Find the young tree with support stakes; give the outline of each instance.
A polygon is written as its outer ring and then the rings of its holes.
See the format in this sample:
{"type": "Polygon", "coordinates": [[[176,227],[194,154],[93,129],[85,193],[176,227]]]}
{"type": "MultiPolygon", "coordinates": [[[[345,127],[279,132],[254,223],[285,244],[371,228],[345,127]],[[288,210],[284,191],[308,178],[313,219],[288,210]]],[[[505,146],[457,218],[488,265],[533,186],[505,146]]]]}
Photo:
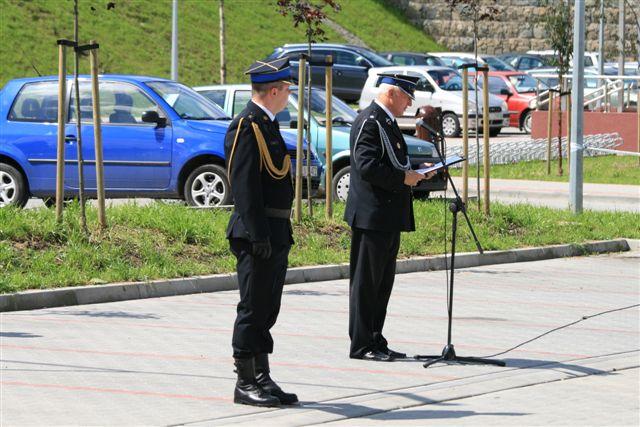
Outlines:
{"type": "Polygon", "coordinates": [[[558,175],[563,176],[562,157],[562,133],[563,95],[566,95],[564,75],[568,73],[570,63],[573,52],[573,26],[571,6],[567,0],[563,0],[559,2],[556,0],[545,0],[544,4],[547,9],[543,19],[544,26],[551,49],[555,51],[554,63],[558,68],[558,80],[559,84],[558,89],[560,93],[558,105],[558,175]]]}
{"type": "MultiPolygon", "coordinates": [[[[324,8],[328,6],[337,13],[341,8],[337,1],[333,0],[319,0],[315,1],[307,0],[277,0],[277,7],[278,13],[285,17],[291,15],[295,29],[302,24],[305,27],[308,47],[307,54],[310,61],[311,59],[311,44],[317,42],[326,40],[325,32],[322,28],[322,23],[327,17],[324,8]]],[[[310,166],[309,162],[311,158],[311,132],[310,125],[311,119],[310,114],[311,85],[311,63],[307,79],[307,104],[306,108],[308,115],[306,132],[307,140],[307,153],[306,158],[308,159],[307,190],[309,214],[312,215],[311,187],[310,166]]],[[[305,87],[299,87],[299,94],[303,93],[305,87]]],[[[331,189],[325,189],[325,191],[331,191],[331,189]]]]}

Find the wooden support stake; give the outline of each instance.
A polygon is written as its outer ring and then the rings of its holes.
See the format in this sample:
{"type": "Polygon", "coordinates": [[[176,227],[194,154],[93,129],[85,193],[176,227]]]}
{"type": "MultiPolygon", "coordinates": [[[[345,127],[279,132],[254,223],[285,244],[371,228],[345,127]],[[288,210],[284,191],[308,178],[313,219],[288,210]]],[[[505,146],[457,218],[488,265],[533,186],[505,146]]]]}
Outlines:
{"type": "Polygon", "coordinates": [[[489,141],[490,124],[489,111],[489,97],[488,70],[483,71],[483,143],[484,141],[483,150],[483,175],[484,183],[483,206],[483,210],[486,216],[490,214],[490,164],[489,141]]]}
{"type": "Polygon", "coordinates": [[[305,80],[306,60],[304,56],[301,56],[299,60],[298,93],[297,139],[296,156],[295,194],[294,218],[295,222],[299,224],[301,221],[302,207],[302,169],[303,147],[304,112],[304,92],[305,80]]]}
{"type": "MultiPolygon", "coordinates": [[[[103,150],[101,128],[100,103],[99,92],[98,67],[98,46],[90,50],[90,64],[91,72],[92,94],[93,119],[94,131],[95,160],[97,192],[98,220],[100,228],[104,230],[107,226],[105,207],[104,173],[103,150]]],[[[91,39],[90,44],[95,45],[95,41],[91,39]]]]}
{"type": "MultiPolygon", "coordinates": [[[[466,205],[468,201],[468,173],[469,175],[468,164],[469,145],[468,138],[468,124],[469,119],[468,108],[468,68],[464,68],[463,71],[463,157],[467,160],[462,163],[462,174],[463,178],[462,185],[463,201],[466,205]]],[[[476,108],[476,124],[478,116],[477,107],[476,108]]]]}
{"type": "Polygon", "coordinates": [[[551,160],[552,126],[553,107],[554,97],[554,92],[549,91],[548,104],[547,131],[547,148],[546,157],[547,175],[551,175],[551,160]]]}
{"type": "Polygon", "coordinates": [[[56,172],[56,221],[61,224],[63,217],[64,185],[65,153],[65,137],[66,115],[67,111],[66,104],[66,46],[59,43],[59,73],[58,102],[58,113],[57,118],[58,122],[56,172]]]}
{"type": "MultiPolygon", "coordinates": [[[[333,176],[332,157],[332,66],[329,65],[325,67],[326,110],[326,123],[325,166],[325,196],[326,218],[331,220],[333,213],[333,208],[332,204],[333,198],[333,191],[332,180],[333,176]]],[[[331,65],[333,60],[331,54],[326,57],[326,63],[331,65]]]]}

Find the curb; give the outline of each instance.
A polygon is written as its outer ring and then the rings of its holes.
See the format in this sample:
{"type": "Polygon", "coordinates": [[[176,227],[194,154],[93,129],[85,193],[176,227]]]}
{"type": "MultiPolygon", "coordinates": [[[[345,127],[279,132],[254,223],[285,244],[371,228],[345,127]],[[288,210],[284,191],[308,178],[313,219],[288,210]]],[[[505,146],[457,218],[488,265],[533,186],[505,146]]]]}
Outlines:
{"type": "MultiPolygon", "coordinates": [[[[236,273],[140,282],[130,282],[100,285],[71,287],[47,290],[34,290],[0,295],[0,312],[28,310],[66,306],[103,303],[120,301],[232,290],[237,289],[236,273]]],[[[583,243],[487,252],[482,255],[476,252],[455,254],[456,268],[466,268],[486,265],[534,261],[558,258],[634,250],[640,249],[640,239],[618,239],[583,243]]],[[[349,264],[289,268],[284,284],[290,284],[345,279],[349,279],[349,264]]],[[[446,268],[446,260],[444,256],[419,257],[397,260],[396,274],[426,271],[442,270],[446,268]]]]}

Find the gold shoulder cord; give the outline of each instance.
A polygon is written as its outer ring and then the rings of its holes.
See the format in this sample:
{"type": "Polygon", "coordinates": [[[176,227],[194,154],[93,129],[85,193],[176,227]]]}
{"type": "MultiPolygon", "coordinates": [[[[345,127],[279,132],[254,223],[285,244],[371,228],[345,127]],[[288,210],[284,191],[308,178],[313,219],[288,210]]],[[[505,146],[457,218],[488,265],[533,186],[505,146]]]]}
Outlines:
{"type": "Polygon", "coordinates": [[[258,147],[260,152],[261,162],[260,166],[262,171],[263,164],[266,167],[267,171],[271,177],[277,180],[280,180],[284,178],[288,175],[291,165],[290,154],[285,155],[282,167],[279,169],[274,165],[268,149],[267,144],[257,124],[252,122],[252,126],[258,143],[258,147]]]}
{"type": "MultiPolygon", "coordinates": [[[[271,156],[270,156],[266,142],[257,124],[251,123],[258,145],[261,160],[260,163],[260,171],[265,166],[270,176],[279,181],[288,175],[291,165],[290,154],[285,155],[284,161],[281,169],[278,169],[273,163],[271,156]]],[[[227,172],[230,184],[231,184],[231,167],[238,138],[242,123],[245,118],[241,118],[239,122],[230,155],[228,170],[227,172]]]]}

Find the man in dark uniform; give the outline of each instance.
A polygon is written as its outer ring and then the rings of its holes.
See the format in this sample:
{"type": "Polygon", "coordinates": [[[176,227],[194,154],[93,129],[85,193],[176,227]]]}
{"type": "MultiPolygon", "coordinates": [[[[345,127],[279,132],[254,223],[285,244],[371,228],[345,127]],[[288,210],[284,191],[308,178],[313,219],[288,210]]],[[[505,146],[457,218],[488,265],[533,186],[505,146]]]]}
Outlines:
{"type": "Polygon", "coordinates": [[[358,115],[352,126],[350,137],[350,188],[344,217],[352,229],[352,237],[350,259],[350,275],[349,334],[351,339],[350,358],[380,361],[392,361],[407,355],[389,349],[388,344],[382,333],[388,304],[394,280],[396,259],[399,248],[401,231],[411,231],[415,230],[412,202],[412,189],[420,180],[432,178],[433,172],[426,176],[411,170],[406,144],[394,116],[403,115],[403,111],[412,104],[413,95],[418,78],[399,74],[380,74],[380,92],[376,99],[358,115]]]}
{"type": "Polygon", "coordinates": [[[268,354],[273,352],[273,340],[269,331],[275,323],[279,312],[290,247],[293,243],[290,216],[293,198],[293,191],[290,171],[291,163],[275,115],[284,109],[288,102],[290,79],[289,62],[287,58],[269,62],[257,61],[246,73],[251,75],[252,97],[243,111],[232,122],[225,137],[225,152],[234,206],[227,230],[231,250],[237,259],[237,271],[240,295],[232,341],[237,378],[234,396],[234,403],[262,406],[274,406],[297,403],[296,394],[284,392],[269,376],[268,354]]]}

